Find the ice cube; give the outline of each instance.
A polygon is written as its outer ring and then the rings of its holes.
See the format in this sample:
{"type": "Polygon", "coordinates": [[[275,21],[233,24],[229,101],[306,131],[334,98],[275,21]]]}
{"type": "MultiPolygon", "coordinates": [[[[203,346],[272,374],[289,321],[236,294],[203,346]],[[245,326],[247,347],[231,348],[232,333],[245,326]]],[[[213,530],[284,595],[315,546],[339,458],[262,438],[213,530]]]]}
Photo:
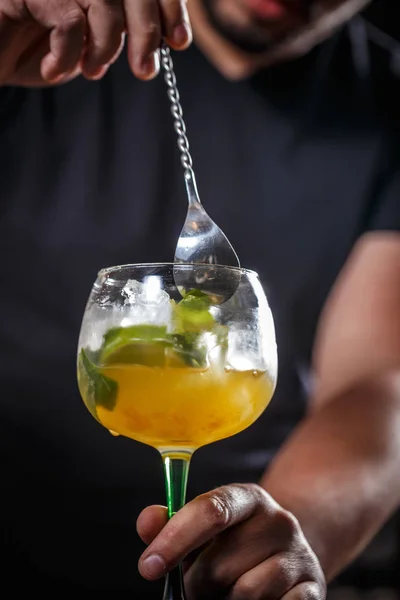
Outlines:
{"type": "Polygon", "coordinates": [[[228,335],[228,345],[227,364],[233,369],[237,371],[247,371],[251,370],[262,371],[267,371],[274,378],[276,377],[277,367],[277,357],[275,336],[272,334],[271,329],[254,330],[250,328],[232,326],[228,335]]]}
{"type": "Polygon", "coordinates": [[[93,350],[99,349],[103,342],[104,334],[113,327],[126,327],[132,325],[150,324],[171,327],[172,319],[172,308],[169,295],[161,286],[161,281],[158,276],[150,275],[142,283],[131,279],[127,282],[121,291],[124,300],[122,304],[116,301],[112,302],[109,297],[96,298],[87,309],[82,327],[80,338],[80,344],[93,350]]]}
{"type": "Polygon", "coordinates": [[[158,275],[150,275],[145,278],[143,282],[139,282],[135,280],[128,280],[122,291],[122,293],[125,298],[123,310],[127,314],[120,325],[125,326],[136,324],[145,324],[166,325],[170,322],[172,309],[169,295],[166,291],[162,289],[162,281],[158,275]]]}
{"type": "Polygon", "coordinates": [[[168,293],[162,289],[162,282],[159,276],[155,275],[150,275],[144,279],[143,283],[135,280],[128,280],[121,292],[124,297],[125,295],[125,305],[162,305],[170,302],[170,298],[168,293]]]}

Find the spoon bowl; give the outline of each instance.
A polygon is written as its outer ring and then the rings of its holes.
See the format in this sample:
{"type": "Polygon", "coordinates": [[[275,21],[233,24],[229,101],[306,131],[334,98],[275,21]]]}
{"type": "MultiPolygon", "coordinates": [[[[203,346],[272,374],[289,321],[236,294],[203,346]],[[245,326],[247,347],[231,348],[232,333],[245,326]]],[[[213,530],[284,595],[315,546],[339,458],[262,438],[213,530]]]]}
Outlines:
{"type": "Polygon", "coordinates": [[[178,264],[203,264],[210,265],[210,269],[202,270],[201,282],[195,273],[185,269],[175,269],[174,275],[176,285],[182,295],[190,289],[199,289],[211,296],[213,302],[220,304],[229,299],[235,292],[239,284],[240,276],[238,271],[232,271],[232,281],[226,286],[223,294],[216,292],[222,288],[217,280],[217,270],[213,269],[211,265],[217,265],[241,267],[237,254],[223,232],[209,216],[201,203],[197,189],[192,163],[180,99],[169,46],[163,43],[160,50],[162,67],[164,71],[164,77],[171,106],[171,112],[174,119],[174,128],[178,137],[178,147],[180,151],[189,205],[187,215],[176,246],[174,262],[178,264]]]}
{"type": "Polygon", "coordinates": [[[185,173],[185,181],[189,204],[186,218],[178,240],[175,252],[174,262],[179,264],[186,263],[198,263],[210,265],[210,269],[202,270],[201,274],[187,270],[175,270],[174,275],[176,284],[182,295],[190,289],[199,289],[211,296],[213,303],[219,304],[229,299],[238,288],[240,277],[240,272],[232,270],[229,282],[225,282],[224,292],[221,296],[221,287],[218,278],[218,271],[213,269],[213,265],[222,265],[236,267],[240,267],[238,256],[224,233],[210,217],[204,208],[199,198],[193,171],[188,169],[185,173]]]}

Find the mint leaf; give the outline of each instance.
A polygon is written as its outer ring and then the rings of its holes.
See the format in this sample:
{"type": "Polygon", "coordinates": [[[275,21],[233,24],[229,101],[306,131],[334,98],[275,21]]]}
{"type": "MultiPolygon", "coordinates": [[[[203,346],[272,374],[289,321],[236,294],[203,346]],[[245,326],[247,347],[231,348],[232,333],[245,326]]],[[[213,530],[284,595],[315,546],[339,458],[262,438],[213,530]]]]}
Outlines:
{"type": "Polygon", "coordinates": [[[228,326],[224,325],[219,324],[221,323],[216,323],[215,327],[213,328],[213,332],[216,338],[217,343],[223,350],[225,353],[228,349],[228,338],[229,330],[228,326]]]}
{"type": "Polygon", "coordinates": [[[192,289],[185,293],[183,299],[179,303],[180,306],[185,306],[192,309],[197,311],[201,310],[208,311],[212,303],[210,296],[201,291],[196,289],[192,289]]]}
{"type": "Polygon", "coordinates": [[[187,365],[194,368],[204,368],[208,365],[207,356],[207,348],[200,343],[200,334],[193,332],[187,332],[183,334],[175,334],[171,335],[175,354],[187,365]]]}
{"type": "Polygon", "coordinates": [[[180,333],[193,332],[202,332],[211,330],[216,322],[210,311],[211,301],[210,297],[199,290],[191,290],[186,293],[184,297],[179,303],[175,305],[174,313],[176,330],[180,333]]]}
{"type": "Polygon", "coordinates": [[[97,418],[96,406],[102,406],[111,412],[115,408],[118,392],[118,383],[110,378],[101,374],[99,369],[89,358],[86,351],[83,348],[80,353],[78,364],[80,382],[86,387],[84,395],[91,413],[97,418]]]}
{"type": "Polygon", "coordinates": [[[186,299],[189,297],[202,299],[209,307],[212,303],[210,296],[204,292],[198,289],[193,288],[189,290],[184,294],[184,299],[186,299]]]}

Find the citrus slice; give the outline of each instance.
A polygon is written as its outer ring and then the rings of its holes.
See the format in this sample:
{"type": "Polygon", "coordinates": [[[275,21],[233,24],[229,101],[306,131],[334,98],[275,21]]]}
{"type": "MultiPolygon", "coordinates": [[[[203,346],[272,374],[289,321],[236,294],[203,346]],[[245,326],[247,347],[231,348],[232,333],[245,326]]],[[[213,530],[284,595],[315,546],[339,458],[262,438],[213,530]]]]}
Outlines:
{"type": "Polygon", "coordinates": [[[133,364],[145,365],[150,367],[159,366],[165,366],[166,357],[165,352],[166,348],[170,347],[173,343],[168,339],[167,328],[164,326],[148,325],[134,325],[127,327],[112,328],[105,334],[102,348],[100,354],[99,361],[103,366],[133,364]]]}

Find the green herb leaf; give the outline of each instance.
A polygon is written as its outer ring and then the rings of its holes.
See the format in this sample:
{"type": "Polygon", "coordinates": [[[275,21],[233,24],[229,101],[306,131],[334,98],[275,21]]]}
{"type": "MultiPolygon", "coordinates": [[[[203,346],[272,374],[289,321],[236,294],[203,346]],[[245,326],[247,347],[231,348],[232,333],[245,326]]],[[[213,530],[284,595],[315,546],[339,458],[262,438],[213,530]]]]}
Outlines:
{"type": "Polygon", "coordinates": [[[181,359],[184,364],[194,368],[204,368],[208,365],[207,356],[207,348],[201,342],[200,335],[195,332],[187,332],[183,334],[176,334],[170,335],[173,341],[174,353],[181,359]]]}
{"type": "Polygon", "coordinates": [[[118,383],[110,378],[102,374],[97,366],[90,360],[86,351],[82,349],[79,356],[78,365],[79,384],[85,387],[84,396],[87,402],[90,412],[97,418],[96,406],[102,406],[108,410],[112,411],[115,407],[118,394],[118,383]]]}
{"type": "Polygon", "coordinates": [[[219,324],[221,323],[216,323],[215,327],[213,328],[213,332],[216,338],[217,343],[223,350],[225,353],[228,349],[228,338],[229,330],[228,326],[224,325],[219,324]]]}
{"type": "Polygon", "coordinates": [[[191,290],[186,293],[184,297],[175,307],[174,313],[176,330],[180,333],[193,332],[202,332],[211,330],[216,322],[210,311],[211,301],[210,297],[199,290],[191,290]]]}
{"type": "Polygon", "coordinates": [[[212,301],[210,296],[204,292],[198,289],[193,288],[189,290],[184,294],[184,299],[186,299],[189,297],[202,299],[209,307],[212,303],[212,301]]]}

